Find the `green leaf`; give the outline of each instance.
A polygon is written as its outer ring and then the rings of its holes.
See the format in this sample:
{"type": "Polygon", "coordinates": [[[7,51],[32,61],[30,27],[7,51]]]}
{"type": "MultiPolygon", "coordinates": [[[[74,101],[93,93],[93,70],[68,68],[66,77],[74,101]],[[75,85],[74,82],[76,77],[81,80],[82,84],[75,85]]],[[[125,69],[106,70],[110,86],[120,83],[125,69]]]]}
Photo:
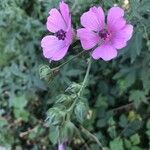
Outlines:
{"type": "Polygon", "coordinates": [[[8,124],[7,120],[4,118],[3,119],[0,115],[0,128],[8,124]]]}
{"type": "Polygon", "coordinates": [[[123,146],[123,142],[122,139],[118,138],[114,139],[114,140],[110,142],[110,149],[113,150],[124,150],[123,146]]]}
{"type": "Polygon", "coordinates": [[[133,150],[141,150],[141,148],[137,146],[134,146],[130,149],[133,150]]]}
{"type": "Polygon", "coordinates": [[[73,82],[73,83],[69,85],[69,86],[65,91],[65,92],[74,93],[78,93],[81,87],[81,84],[80,84],[73,82]]]}
{"type": "Polygon", "coordinates": [[[128,122],[128,121],[127,117],[123,114],[124,115],[120,115],[122,116],[118,119],[121,119],[119,121],[119,125],[124,128],[125,127],[127,126],[128,122]]]}
{"type": "Polygon", "coordinates": [[[67,120],[67,122],[66,120],[62,126],[61,125],[60,132],[60,141],[65,142],[63,141],[67,141],[73,138],[74,133],[75,129],[75,127],[73,123],[67,120]]]}
{"type": "Polygon", "coordinates": [[[110,137],[114,139],[117,135],[116,126],[113,126],[109,127],[107,131],[109,132],[110,137]]]}
{"type": "Polygon", "coordinates": [[[56,104],[61,104],[67,107],[69,107],[73,102],[76,97],[76,94],[68,95],[64,94],[60,94],[60,95],[56,97],[56,104]]]}
{"type": "Polygon", "coordinates": [[[142,3],[141,4],[138,10],[139,11],[144,13],[148,12],[149,14],[150,10],[150,1],[148,0],[144,0],[140,2],[142,3]]]}
{"type": "Polygon", "coordinates": [[[124,139],[124,143],[126,148],[129,149],[131,149],[131,145],[132,146],[130,141],[126,139],[124,139]]]}
{"type": "Polygon", "coordinates": [[[134,102],[134,104],[136,108],[140,106],[138,105],[142,104],[140,103],[143,102],[147,103],[147,100],[144,92],[143,91],[135,90],[130,92],[129,100],[134,102]]]}
{"type": "Polygon", "coordinates": [[[131,135],[136,133],[138,129],[139,130],[141,128],[142,122],[138,120],[135,120],[131,122],[127,124],[127,125],[122,132],[124,136],[129,137],[127,136],[131,136],[131,135]]]}
{"type": "Polygon", "coordinates": [[[138,134],[135,134],[130,137],[130,141],[131,141],[133,145],[138,145],[140,142],[140,138],[138,134]]]}
{"type": "Polygon", "coordinates": [[[52,108],[50,108],[47,112],[47,116],[46,121],[51,127],[51,125],[56,126],[62,124],[64,119],[65,113],[66,112],[63,112],[60,108],[54,107],[52,108]]]}
{"type": "Polygon", "coordinates": [[[121,55],[125,55],[126,51],[128,55],[131,60],[131,64],[132,63],[136,60],[137,56],[139,56],[141,52],[142,48],[142,35],[143,35],[140,31],[136,30],[135,33],[132,38],[128,43],[128,44],[120,53],[121,55]]]}
{"type": "Polygon", "coordinates": [[[147,136],[150,137],[150,130],[149,130],[147,131],[146,132],[147,136]]]}
{"type": "Polygon", "coordinates": [[[147,121],[146,128],[150,130],[150,119],[147,121]]]}
{"type": "Polygon", "coordinates": [[[18,119],[25,120],[23,121],[27,122],[29,118],[29,112],[23,109],[21,109],[15,108],[14,111],[15,118],[18,119]]]}
{"type": "Polygon", "coordinates": [[[87,105],[83,102],[78,102],[76,105],[75,110],[74,110],[77,120],[81,123],[83,123],[85,120],[87,116],[88,112],[88,110],[89,110],[87,105]]]}
{"type": "Polygon", "coordinates": [[[23,109],[27,104],[27,100],[25,96],[26,95],[21,95],[23,96],[14,97],[13,101],[12,102],[12,106],[15,108],[19,109],[23,109]]]}
{"type": "Polygon", "coordinates": [[[52,143],[53,143],[53,145],[57,144],[59,140],[59,126],[51,126],[49,132],[49,138],[52,143]]]}

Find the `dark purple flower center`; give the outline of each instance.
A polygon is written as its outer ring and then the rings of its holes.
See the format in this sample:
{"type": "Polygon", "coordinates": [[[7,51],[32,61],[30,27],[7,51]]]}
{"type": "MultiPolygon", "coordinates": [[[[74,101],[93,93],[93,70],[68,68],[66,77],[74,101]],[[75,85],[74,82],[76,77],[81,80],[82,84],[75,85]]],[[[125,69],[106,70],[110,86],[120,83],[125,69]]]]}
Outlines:
{"type": "Polygon", "coordinates": [[[99,31],[99,35],[101,39],[106,40],[110,37],[110,33],[105,29],[101,29],[103,30],[99,31]]]}
{"type": "Polygon", "coordinates": [[[56,37],[60,40],[65,40],[66,36],[66,32],[65,31],[61,29],[62,30],[57,31],[55,34],[56,37]]]}

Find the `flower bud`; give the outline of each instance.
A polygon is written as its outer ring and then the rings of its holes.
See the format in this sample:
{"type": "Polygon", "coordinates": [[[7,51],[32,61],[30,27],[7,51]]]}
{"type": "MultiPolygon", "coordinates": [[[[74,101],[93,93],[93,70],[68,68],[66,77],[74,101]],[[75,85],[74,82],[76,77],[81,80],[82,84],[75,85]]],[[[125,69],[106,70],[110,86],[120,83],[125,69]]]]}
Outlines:
{"type": "Polygon", "coordinates": [[[46,80],[44,81],[50,82],[54,77],[59,70],[55,69],[51,69],[48,65],[45,65],[41,66],[39,70],[40,78],[46,80]]]}

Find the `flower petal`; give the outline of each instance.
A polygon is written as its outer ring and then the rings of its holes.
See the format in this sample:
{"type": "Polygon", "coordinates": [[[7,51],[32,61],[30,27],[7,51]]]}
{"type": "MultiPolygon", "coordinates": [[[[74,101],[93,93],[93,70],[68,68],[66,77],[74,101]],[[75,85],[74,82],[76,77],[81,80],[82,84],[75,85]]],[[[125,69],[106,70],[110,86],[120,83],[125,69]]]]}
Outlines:
{"type": "Polygon", "coordinates": [[[66,37],[65,40],[66,46],[70,45],[72,43],[73,39],[73,29],[71,28],[69,28],[66,33],[66,37]]]}
{"type": "Polygon", "coordinates": [[[47,19],[47,28],[49,31],[54,33],[57,32],[57,31],[62,29],[65,30],[67,29],[67,26],[62,16],[58,10],[54,8],[55,9],[51,9],[49,13],[50,15],[47,19]]]}
{"type": "Polygon", "coordinates": [[[109,30],[111,27],[112,26],[115,24],[118,19],[123,17],[124,15],[124,10],[119,7],[113,7],[108,11],[107,22],[109,30]]]}
{"type": "Polygon", "coordinates": [[[95,14],[97,17],[97,19],[99,23],[99,30],[100,30],[104,29],[105,25],[105,15],[103,9],[100,7],[96,8],[98,7],[93,7],[90,9],[94,14],[95,12],[95,14]]]}
{"type": "Polygon", "coordinates": [[[116,57],[117,55],[117,50],[109,44],[102,44],[102,45],[95,49],[92,53],[92,57],[97,60],[97,59],[101,58],[106,61],[108,61],[116,57]]]}
{"type": "Polygon", "coordinates": [[[100,22],[105,22],[101,20],[104,20],[104,14],[101,8],[92,7],[90,10],[84,13],[83,14],[80,19],[81,21],[82,26],[90,30],[96,31],[100,31],[101,26],[102,26],[104,25],[100,22]]]}
{"type": "Polygon", "coordinates": [[[80,39],[82,47],[86,50],[88,50],[92,48],[97,45],[100,39],[98,35],[99,34],[97,34],[92,31],[87,30],[89,29],[82,28],[77,30],[77,35],[80,39]]]}
{"type": "Polygon", "coordinates": [[[69,8],[67,4],[62,1],[61,3],[60,1],[60,6],[59,4],[60,10],[62,15],[64,20],[65,20],[66,24],[68,23],[70,18],[71,18],[69,12],[69,8]]]}
{"type": "Polygon", "coordinates": [[[65,47],[65,42],[62,40],[58,40],[58,38],[54,36],[46,36],[42,39],[41,44],[42,49],[43,47],[43,54],[45,58],[49,58],[49,59],[58,51],[65,47]]]}
{"type": "Polygon", "coordinates": [[[127,41],[130,40],[131,36],[132,38],[133,30],[133,26],[129,24],[127,24],[123,29],[118,32],[116,32],[116,33],[113,37],[111,41],[112,44],[115,48],[120,49],[126,46],[127,41]]]}
{"type": "Polygon", "coordinates": [[[112,22],[110,27],[109,25],[108,28],[109,32],[113,33],[111,34],[115,33],[120,30],[124,27],[125,27],[126,23],[126,20],[122,17],[120,18],[119,18],[115,21],[112,22]]]}
{"type": "Polygon", "coordinates": [[[54,54],[51,59],[52,60],[57,61],[62,59],[66,54],[68,50],[69,46],[67,46],[61,49],[55,53],[54,54]]]}

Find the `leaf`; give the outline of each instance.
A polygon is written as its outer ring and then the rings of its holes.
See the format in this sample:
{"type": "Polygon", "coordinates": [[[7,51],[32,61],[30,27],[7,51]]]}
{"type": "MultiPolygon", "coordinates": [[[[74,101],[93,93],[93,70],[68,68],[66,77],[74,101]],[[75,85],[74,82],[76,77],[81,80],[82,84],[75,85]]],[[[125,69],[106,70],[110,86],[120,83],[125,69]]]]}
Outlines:
{"type": "Polygon", "coordinates": [[[51,126],[49,130],[49,138],[50,140],[53,144],[54,145],[58,143],[59,139],[59,126],[51,126]]]}
{"type": "Polygon", "coordinates": [[[52,107],[54,108],[50,108],[47,112],[47,116],[46,121],[50,127],[52,124],[52,126],[56,126],[61,124],[62,122],[63,124],[64,117],[66,112],[63,112],[60,108],[56,107],[52,107]]]}
{"type": "Polygon", "coordinates": [[[124,128],[125,127],[127,126],[128,122],[127,118],[124,114],[122,115],[121,116],[119,120],[121,121],[119,121],[119,125],[124,128]]]}
{"type": "Polygon", "coordinates": [[[117,135],[116,126],[110,126],[107,131],[109,132],[110,137],[114,139],[117,135]]]}
{"type": "Polygon", "coordinates": [[[130,138],[130,142],[131,141],[133,145],[138,145],[140,142],[140,138],[138,134],[134,134],[136,135],[132,135],[130,138]]]}
{"type": "Polygon", "coordinates": [[[150,130],[150,119],[147,121],[146,128],[150,130]]]}
{"type": "Polygon", "coordinates": [[[14,111],[13,111],[16,118],[16,119],[20,119],[25,121],[26,123],[28,121],[29,117],[29,112],[23,109],[14,108],[14,111]]]}
{"type": "Polygon", "coordinates": [[[132,134],[136,133],[136,131],[140,129],[142,124],[142,122],[138,120],[135,120],[129,123],[128,124],[124,129],[122,133],[123,133],[123,135],[127,137],[132,135],[132,134]]]}
{"type": "Polygon", "coordinates": [[[141,103],[142,102],[147,103],[147,100],[144,92],[143,91],[135,90],[130,92],[129,100],[134,102],[135,107],[138,108],[141,103]]]}
{"type": "Polygon", "coordinates": [[[61,125],[60,132],[60,141],[64,142],[69,140],[72,139],[74,134],[75,128],[74,124],[68,120],[67,121],[66,120],[62,126],[61,125]]]}
{"type": "Polygon", "coordinates": [[[113,150],[124,150],[123,146],[123,142],[122,139],[118,138],[114,139],[114,140],[110,142],[110,149],[113,150]]]}
{"type": "Polygon", "coordinates": [[[13,101],[12,102],[12,106],[15,108],[21,109],[25,107],[27,104],[27,100],[25,96],[26,95],[21,95],[23,96],[14,97],[13,101]]]}
{"type": "Polygon", "coordinates": [[[74,111],[77,119],[80,123],[83,123],[87,116],[88,112],[88,107],[85,103],[81,102],[78,102],[76,106],[74,111]]]}
{"type": "Polygon", "coordinates": [[[140,12],[147,13],[145,12],[150,12],[150,1],[148,0],[145,0],[141,1],[141,4],[138,10],[140,12]]]}
{"type": "Polygon", "coordinates": [[[8,124],[7,120],[5,119],[0,116],[0,128],[8,124]]]}
{"type": "Polygon", "coordinates": [[[126,139],[124,139],[124,143],[126,148],[129,149],[131,149],[132,146],[130,141],[126,139]]]}
{"type": "Polygon", "coordinates": [[[140,31],[136,30],[135,33],[131,39],[128,43],[128,44],[120,53],[120,55],[126,55],[123,53],[127,53],[129,58],[131,59],[131,63],[132,63],[136,60],[137,56],[139,56],[141,52],[142,48],[142,33],[140,31]]]}

